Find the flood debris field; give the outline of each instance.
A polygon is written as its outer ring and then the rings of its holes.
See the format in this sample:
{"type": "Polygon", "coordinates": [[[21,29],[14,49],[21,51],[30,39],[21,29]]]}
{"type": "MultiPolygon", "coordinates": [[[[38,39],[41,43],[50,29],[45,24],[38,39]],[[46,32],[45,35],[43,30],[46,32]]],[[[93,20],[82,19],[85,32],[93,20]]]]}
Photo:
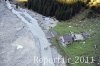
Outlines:
{"type": "MultiPolygon", "coordinates": [[[[0,10],[1,14],[0,19],[0,50],[1,48],[0,57],[0,66],[59,66],[57,65],[61,66],[65,66],[66,65],[61,63],[55,62],[53,62],[53,58],[59,58],[57,57],[61,58],[62,56],[57,52],[55,48],[52,48],[50,47],[51,43],[49,43],[46,37],[44,32],[38,23],[38,20],[36,18],[40,19],[38,18],[40,17],[36,16],[34,17],[30,15],[30,13],[26,11],[30,11],[29,10],[21,8],[17,9],[16,9],[14,4],[10,4],[10,2],[8,1],[4,1],[0,3],[0,10]],[[42,63],[40,62],[35,61],[34,58],[37,57],[39,59],[43,59],[42,63]],[[50,58],[51,63],[50,63],[46,61],[45,62],[45,58],[49,60],[50,58]],[[44,49],[47,48],[46,50],[44,49]],[[46,62],[48,63],[43,63],[46,62]]],[[[47,23],[48,26],[44,27],[45,28],[46,28],[51,25],[47,23]]],[[[47,19],[49,19],[48,17],[47,19]]],[[[44,23],[43,21],[42,23],[44,23]]],[[[54,26],[53,24],[52,26],[54,26]]],[[[47,28],[46,30],[48,30],[47,28]]],[[[33,13],[34,15],[34,12],[33,13]]]]}

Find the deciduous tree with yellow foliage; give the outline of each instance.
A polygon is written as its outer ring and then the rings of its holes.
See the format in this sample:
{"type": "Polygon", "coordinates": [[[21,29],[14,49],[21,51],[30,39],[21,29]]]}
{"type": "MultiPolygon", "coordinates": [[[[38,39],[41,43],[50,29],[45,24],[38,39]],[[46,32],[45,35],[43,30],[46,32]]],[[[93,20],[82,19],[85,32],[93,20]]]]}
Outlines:
{"type": "Polygon", "coordinates": [[[28,0],[15,0],[18,2],[28,2],[28,0]]]}
{"type": "Polygon", "coordinates": [[[73,4],[79,2],[87,3],[88,6],[93,7],[93,6],[98,7],[100,6],[100,0],[57,0],[58,2],[66,4],[73,4]]]}

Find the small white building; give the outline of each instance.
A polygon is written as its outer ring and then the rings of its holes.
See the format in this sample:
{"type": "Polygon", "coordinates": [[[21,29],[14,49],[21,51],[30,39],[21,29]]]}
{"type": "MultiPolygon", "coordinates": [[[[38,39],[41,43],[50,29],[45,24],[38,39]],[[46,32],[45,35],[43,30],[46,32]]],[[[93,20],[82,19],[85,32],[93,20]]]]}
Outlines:
{"type": "Polygon", "coordinates": [[[83,40],[84,40],[86,39],[82,36],[84,35],[79,34],[75,34],[71,36],[74,38],[74,41],[83,40]]]}

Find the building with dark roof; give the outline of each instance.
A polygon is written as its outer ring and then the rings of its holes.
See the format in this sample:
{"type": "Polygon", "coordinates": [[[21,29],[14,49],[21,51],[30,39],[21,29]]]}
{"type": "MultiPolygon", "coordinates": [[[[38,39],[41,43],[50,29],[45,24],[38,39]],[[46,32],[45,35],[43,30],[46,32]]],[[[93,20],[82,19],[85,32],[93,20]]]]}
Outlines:
{"type": "Polygon", "coordinates": [[[61,36],[59,38],[60,43],[64,45],[65,46],[73,42],[78,41],[83,41],[87,38],[89,37],[89,33],[83,32],[79,33],[81,34],[74,34],[61,36]]]}
{"type": "Polygon", "coordinates": [[[65,45],[66,47],[66,45],[71,43],[75,40],[74,39],[71,35],[64,35],[66,36],[61,36],[59,39],[61,44],[65,45]]]}

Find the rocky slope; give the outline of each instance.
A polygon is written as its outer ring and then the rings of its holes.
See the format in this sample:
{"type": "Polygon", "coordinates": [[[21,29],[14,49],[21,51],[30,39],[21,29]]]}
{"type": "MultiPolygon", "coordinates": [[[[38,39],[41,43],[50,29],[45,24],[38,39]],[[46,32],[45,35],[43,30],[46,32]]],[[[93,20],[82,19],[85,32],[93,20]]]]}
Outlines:
{"type": "Polygon", "coordinates": [[[39,54],[38,45],[34,45],[37,43],[33,43],[36,41],[32,39],[35,37],[33,37],[31,32],[28,30],[26,25],[19,19],[18,19],[16,15],[15,15],[8,9],[7,8],[4,4],[0,3],[0,66],[36,66],[40,65],[38,64],[33,63],[33,59],[34,61],[33,57],[36,56],[40,55],[39,54]]]}
{"type": "MultiPolygon", "coordinates": [[[[15,9],[13,4],[13,8],[11,8],[8,4],[8,8],[6,2],[1,2],[0,5],[0,66],[51,66],[49,65],[54,66],[63,66],[66,64],[53,63],[50,64],[50,63],[45,64],[41,63],[37,63],[33,61],[37,59],[34,57],[42,58],[42,59],[46,57],[46,58],[51,59],[51,57],[54,58],[60,57],[61,59],[61,57],[57,52],[55,49],[56,48],[50,48],[50,44],[51,46],[50,42],[49,44],[43,32],[37,23],[35,23],[34,18],[33,18],[28,14],[25,12],[24,13],[22,8],[22,10],[18,9],[15,9]],[[16,14],[12,13],[14,12],[18,14],[16,14]],[[47,48],[46,50],[43,48],[47,48]]],[[[43,23],[44,23],[44,21],[40,22],[43,23]]],[[[44,28],[50,27],[48,26],[44,28]]],[[[39,17],[38,18],[39,20],[39,17]]]]}

